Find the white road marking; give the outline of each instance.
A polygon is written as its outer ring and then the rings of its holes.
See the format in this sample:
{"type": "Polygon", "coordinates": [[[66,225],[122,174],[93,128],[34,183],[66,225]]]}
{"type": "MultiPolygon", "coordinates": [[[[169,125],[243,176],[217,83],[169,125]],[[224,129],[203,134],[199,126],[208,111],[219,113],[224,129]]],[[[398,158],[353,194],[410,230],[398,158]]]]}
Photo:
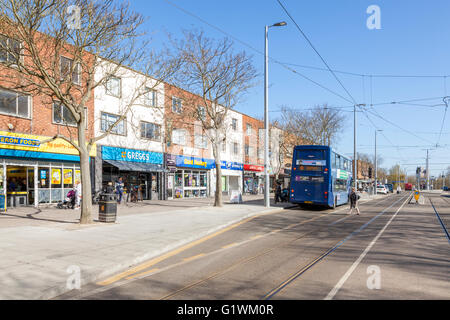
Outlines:
{"type": "Polygon", "coordinates": [[[393,220],[401,209],[402,209],[406,202],[409,200],[410,196],[408,196],[408,197],[399,208],[396,212],[372,241],[366,248],[364,251],[348,270],[335,286],[328,294],[324,299],[325,300],[331,300],[337,293],[353,272],[362,260],[370,250],[385,230],[393,220]]]}

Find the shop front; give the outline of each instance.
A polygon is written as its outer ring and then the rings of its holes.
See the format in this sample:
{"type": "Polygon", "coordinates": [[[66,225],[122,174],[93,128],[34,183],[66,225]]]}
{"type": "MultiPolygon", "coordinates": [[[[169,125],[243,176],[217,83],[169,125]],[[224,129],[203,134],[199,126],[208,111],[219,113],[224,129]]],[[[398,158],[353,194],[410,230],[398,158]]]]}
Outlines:
{"type": "MultiPolygon", "coordinates": [[[[67,194],[75,185],[77,181],[81,181],[81,175],[78,152],[72,145],[64,140],[58,139],[44,144],[40,142],[49,139],[48,137],[0,131],[0,194],[7,207],[28,206],[39,206],[39,204],[51,204],[64,200],[67,194]]],[[[93,147],[90,156],[95,157],[97,148],[93,147]]],[[[93,170],[93,161],[91,161],[91,173],[93,170]]]]}
{"type": "Polygon", "coordinates": [[[138,200],[161,200],[165,199],[165,179],[164,158],[163,153],[142,150],[130,149],[107,146],[101,146],[102,172],[102,190],[109,184],[114,185],[117,180],[121,177],[124,184],[124,190],[128,196],[132,191],[136,191],[138,200]]]}
{"type": "Polygon", "coordinates": [[[248,164],[244,164],[244,169],[243,173],[244,181],[244,193],[249,194],[259,194],[263,193],[264,183],[264,166],[254,165],[248,164]]]}
{"type": "Polygon", "coordinates": [[[166,155],[166,165],[169,170],[167,184],[167,194],[169,199],[190,198],[202,198],[209,197],[210,175],[210,170],[214,168],[214,160],[201,158],[177,155],[166,155]]]}
{"type": "Polygon", "coordinates": [[[230,195],[232,190],[242,192],[242,188],[243,170],[244,166],[242,163],[227,161],[221,161],[222,177],[222,190],[223,194],[230,195]]]}

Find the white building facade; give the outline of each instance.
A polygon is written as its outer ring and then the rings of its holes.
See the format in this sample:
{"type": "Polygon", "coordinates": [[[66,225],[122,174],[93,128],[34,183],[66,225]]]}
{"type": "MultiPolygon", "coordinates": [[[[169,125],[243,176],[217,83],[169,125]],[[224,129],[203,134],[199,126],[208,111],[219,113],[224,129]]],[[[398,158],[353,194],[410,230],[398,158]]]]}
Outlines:
{"type": "Polygon", "coordinates": [[[165,187],[166,181],[164,159],[165,146],[164,141],[164,85],[151,78],[131,69],[117,66],[104,60],[101,66],[96,71],[96,81],[107,75],[107,80],[104,84],[96,88],[94,97],[95,113],[94,119],[95,137],[105,136],[97,142],[97,150],[95,184],[97,190],[102,190],[110,183],[114,184],[120,177],[124,180],[125,190],[128,195],[135,191],[139,200],[165,199],[165,187]]]}

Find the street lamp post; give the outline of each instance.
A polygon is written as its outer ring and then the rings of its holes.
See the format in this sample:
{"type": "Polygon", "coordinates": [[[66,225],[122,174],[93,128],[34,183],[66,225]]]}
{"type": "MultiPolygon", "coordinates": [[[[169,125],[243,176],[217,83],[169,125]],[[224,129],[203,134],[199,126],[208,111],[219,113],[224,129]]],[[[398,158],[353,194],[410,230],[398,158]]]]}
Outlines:
{"type": "Polygon", "coordinates": [[[265,74],[264,81],[264,113],[265,135],[264,160],[264,174],[265,178],[264,195],[264,203],[265,207],[270,207],[269,177],[269,125],[268,102],[268,28],[273,27],[285,26],[287,23],[283,21],[283,22],[276,23],[270,26],[265,25],[265,66],[264,70],[265,74]]]}
{"type": "Polygon", "coordinates": [[[378,130],[379,129],[375,130],[375,157],[374,164],[375,162],[374,179],[374,195],[376,195],[377,181],[377,133],[378,131],[380,132],[384,130],[378,130]]]}
{"type": "Polygon", "coordinates": [[[365,104],[355,104],[354,107],[354,156],[353,154],[354,164],[353,168],[354,170],[353,175],[355,191],[357,191],[357,157],[356,144],[357,124],[356,107],[359,106],[357,107],[365,106],[365,104]]]}

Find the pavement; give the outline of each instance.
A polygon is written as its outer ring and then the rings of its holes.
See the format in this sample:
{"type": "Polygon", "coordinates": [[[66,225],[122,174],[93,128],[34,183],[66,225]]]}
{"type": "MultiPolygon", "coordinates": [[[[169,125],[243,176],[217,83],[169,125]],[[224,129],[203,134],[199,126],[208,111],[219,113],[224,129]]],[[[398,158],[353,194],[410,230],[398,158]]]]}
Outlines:
{"type": "Polygon", "coordinates": [[[118,209],[118,218],[116,223],[110,224],[98,222],[98,212],[94,216],[94,223],[89,225],[79,225],[80,211],[51,208],[17,208],[0,215],[0,299],[49,299],[67,291],[78,281],[71,277],[79,273],[81,286],[98,280],[184,245],[254,216],[283,210],[289,203],[278,204],[269,209],[264,208],[262,196],[244,196],[244,204],[232,204],[226,203],[220,208],[213,207],[213,199],[190,199],[166,201],[156,201],[121,205],[118,209]]]}
{"type": "Polygon", "coordinates": [[[423,193],[425,204],[409,203],[411,192],[385,196],[377,196],[376,200],[360,202],[361,215],[348,215],[348,206],[340,206],[335,209],[307,208],[296,207],[248,219],[182,247],[119,272],[98,282],[85,285],[79,290],[72,290],[54,299],[171,299],[183,300],[304,299],[370,300],[385,299],[450,299],[450,240],[446,234],[450,223],[449,197],[438,193],[423,193]]]}

